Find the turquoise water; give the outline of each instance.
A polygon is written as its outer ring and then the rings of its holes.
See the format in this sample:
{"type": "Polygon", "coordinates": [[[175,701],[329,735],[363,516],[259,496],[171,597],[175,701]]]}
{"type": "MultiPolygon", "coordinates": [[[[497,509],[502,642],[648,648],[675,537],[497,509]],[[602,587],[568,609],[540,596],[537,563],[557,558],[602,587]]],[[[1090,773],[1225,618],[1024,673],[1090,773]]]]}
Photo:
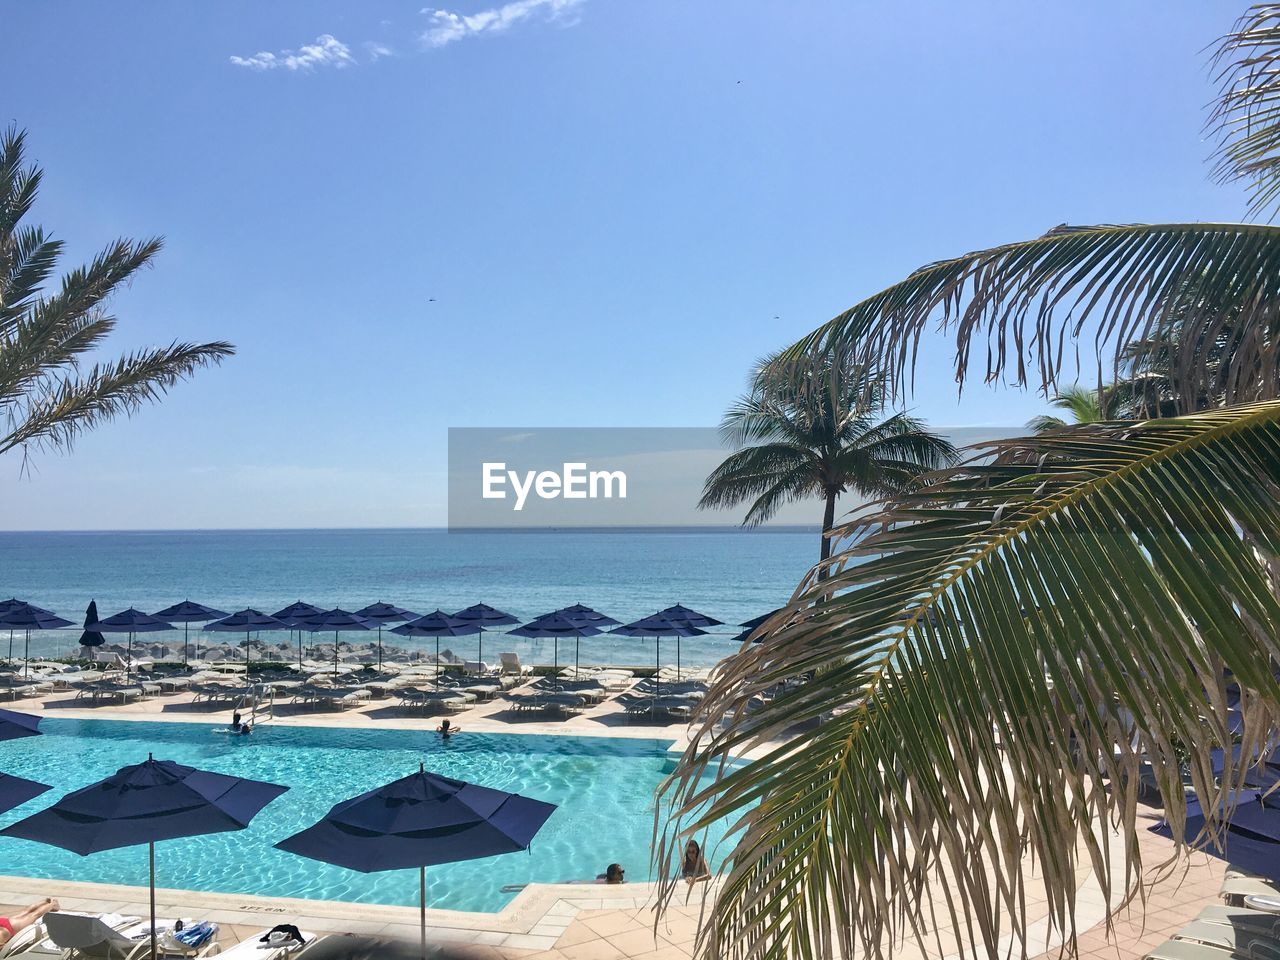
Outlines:
{"type": "MultiPolygon", "coordinates": [[[[300,598],[328,609],[336,605],[353,610],[382,599],[424,614],[438,607],[450,612],[483,601],[525,619],[580,601],[627,623],[678,601],[733,625],[776,607],[788,598],[818,554],[817,531],[679,528],[659,531],[459,533],[425,530],[0,533],[0,599],[17,595],[81,623],[88,600],[96,599],[103,617],[132,605],[151,612],[187,598],[229,611],[249,606],[271,613],[300,598]]],[[[604,637],[581,642],[582,662],[628,664],[653,662],[653,641],[604,637]]],[[[681,653],[686,664],[711,665],[728,652],[729,627],[712,637],[684,640],[681,653]]],[[[517,651],[526,662],[551,663],[553,643],[485,635],[487,658],[497,649],[517,651]]],[[[33,651],[44,654],[71,652],[78,630],[33,635],[33,651]]],[[[475,640],[459,637],[445,644],[459,654],[474,656],[475,640]]],[[[573,642],[560,645],[560,662],[573,658],[573,642]]],[[[156,640],[181,643],[180,634],[152,634],[156,640]]],[[[674,645],[663,642],[663,661],[674,661],[674,645]]]]}
{"type": "MultiPolygon", "coordinates": [[[[65,793],[105,777],[122,765],[146,760],[147,754],[218,772],[287,784],[291,790],[265,808],[246,830],[157,844],[157,885],[167,888],[406,905],[417,904],[417,871],[361,874],[276,851],[272,844],[320,819],[334,803],[417,770],[420,761],[434,772],[558,804],[528,852],[435,867],[427,870],[427,904],[438,908],[496,912],[516,894],[501,892],[502,885],[592,879],[614,860],[624,866],[631,882],[649,879],[654,789],[670,766],[667,741],[464,733],[446,743],[430,733],[258,727],[250,739],[216,734],[209,725],[45,719],[42,736],[0,743],[0,769],[51,785],[55,789],[0,818],[4,826],[49,805],[65,793]]],[[[146,849],[127,848],[80,857],[70,852],[24,840],[0,838],[0,872],[11,875],[146,886],[146,849]]]]}

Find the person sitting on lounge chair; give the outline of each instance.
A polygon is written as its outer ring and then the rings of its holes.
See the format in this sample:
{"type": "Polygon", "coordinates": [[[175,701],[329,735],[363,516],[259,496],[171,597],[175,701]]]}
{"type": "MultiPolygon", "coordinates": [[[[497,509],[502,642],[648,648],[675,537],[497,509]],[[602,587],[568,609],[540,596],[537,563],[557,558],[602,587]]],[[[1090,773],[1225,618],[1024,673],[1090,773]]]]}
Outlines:
{"type": "Polygon", "coordinates": [[[19,932],[37,923],[48,913],[59,910],[59,902],[51,898],[47,898],[37,903],[14,912],[7,916],[0,916],[0,945],[6,944],[19,932]]]}
{"type": "Polygon", "coordinates": [[[445,717],[436,731],[440,733],[443,739],[447,739],[454,734],[461,732],[461,728],[455,724],[452,724],[450,720],[445,717]]]}
{"type": "Polygon", "coordinates": [[[708,864],[697,841],[690,839],[686,845],[682,862],[682,876],[691,886],[696,882],[708,880],[711,876],[708,864]]]}

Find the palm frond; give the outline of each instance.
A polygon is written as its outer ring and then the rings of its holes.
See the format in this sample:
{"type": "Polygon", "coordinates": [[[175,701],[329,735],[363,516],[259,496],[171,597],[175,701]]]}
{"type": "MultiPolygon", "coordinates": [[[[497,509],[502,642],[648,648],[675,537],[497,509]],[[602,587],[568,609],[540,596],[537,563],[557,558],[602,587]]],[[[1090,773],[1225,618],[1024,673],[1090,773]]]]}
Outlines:
{"type": "Polygon", "coordinates": [[[67,447],[82,432],[121,415],[129,415],[145,403],[155,401],[180,381],[189,378],[197,369],[218,363],[234,353],[234,348],[224,341],[206,344],[175,343],[167,347],[134,352],[111,363],[95,365],[81,376],[70,376],[51,384],[47,391],[28,397],[28,402],[9,410],[8,434],[0,438],[0,455],[16,447],[44,446],[67,447]]]}
{"type": "Polygon", "coordinates": [[[1215,176],[1222,182],[1248,181],[1251,191],[1251,213],[1265,213],[1280,197],[1280,5],[1265,3],[1251,6],[1220,41],[1213,61],[1218,70],[1220,93],[1209,121],[1209,129],[1217,135],[1218,144],[1213,156],[1215,176]]]}
{"type": "MultiPolygon", "coordinates": [[[[1091,867],[1105,893],[1134,890],[1141,867],[1134,799],[1142,761],[1150,761],[1176,838],[1185,813],[1182,756],[1206,809],[1226,812],[1245,771],[1228,749],[1220,783],[1210,767],[1209,750],[1232,743],[1226,669],[1240,686],[1244,758],[1253,757],[1280,723],[1280,608],[1269,573],[1280,556],[1280,401],[1139,424],[1087,426],[1059,436],[999,442],[925,487],[869,509],[844,531],[855,545],[836,558],[827,580],[811,579],[768,626],[768,642],[748,645],[722,665],[695,718],[690,745],[659,797],[668,820],[659,856],[664,903],[676,893],[682,843],[723,818],[735,824],[725,878],[702,929],[700,949],[710,960],[883,955],[898,938],[925,930],[931,903],[940,903],[967,951],[995,956],[1002,933],[1026,930],[1027,855],[1036,862],[1052,926],[1074,936],[1076,870],[1091,867]],[[1124,866],[1116,869],[1101,823],[1119,830],[1124,866]],[[751,749],[760,759],[731,763],[751,749]]],[[[1223,826],[1214,820],[1201,841],[1217,842],[1223,826]]]]}
{"type": "Polygon", "coordinates": [[[1176,319],[1182,326],[1181,348],[1174,360],[1184,375],[1178,382],[1200,384],[1206,374],[1202,350],[1225,328],[1233,339],[1214,372],[1216,390],[1233,403],[1280,397],[1280,228],[1267,225],[1188,223],[1057,227],[1038,239],[978,251],[927,266],[837,316],[787,351],[800,357],[816,349],[848,348],[857,362],[884,372],[891,396],[908,393],[920,338],[938,326],[956,341],[955,377],[961,385],[977,373],[985,380],[1054,389],[1066,360],[1079,360],[1073,341],[1091,335],[1098,370],[1132,360],[1128,352],[1176,319]],[[1189,278],[1195,278],[1197,295],[1192,303],[1185,298],[1189,278]]]}

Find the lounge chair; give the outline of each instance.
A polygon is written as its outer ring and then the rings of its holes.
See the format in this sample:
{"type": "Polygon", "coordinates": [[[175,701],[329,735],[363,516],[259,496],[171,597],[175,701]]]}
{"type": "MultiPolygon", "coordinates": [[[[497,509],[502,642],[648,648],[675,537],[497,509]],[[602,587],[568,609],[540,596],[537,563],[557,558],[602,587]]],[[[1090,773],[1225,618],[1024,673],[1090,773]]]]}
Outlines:
{"type": "Polygon", "coordinates": [[[1196,922],[1205,922],[1254,929],[1280,939],[1280,916],[1259,911],[1219,905],[1212,905],[1202,909],[1195,919],[1196,922]]]}
{"type": "Polygon", "coordinates": [[[221,951],[217,956],[229,960],[283,960],[287,957],[297,957],[309,951],[313,944],[322,939],[324,935],[316,935],[306,931],[300,931],[305,941],[300,944],[296,941],[290,940],[277,944],[266,942],[265,938],[269,935],[270,930],[265,929],[242,940],[237,944],[221,951]]]}
{"type": "Polygon", "coordinates": [[[518,655],[513,652],[505,652],[500,654],[501,672],[508,675],[513,675],[522,677],[533,673],[533,667],[522,664],[518,655]]]}
{"type": "MultiPolygon", "coordinates": [[[[1155,947],[1145,954],[1145,960],[1250,960],[1250,958],[1219,947],[1208,945],[1190,940],[1170,939],[1155,947]]],[[[1251,960],[1265,960],[1260,955],[1251,960]]]]}
{"type": "MultiPolygon", "coordinates": [[[[79,958],[96,958],[100,960],[137,960],[150,954],[150,923],[143,921],[121,928],[114,927],[99,917],[59,912],[46,914],[44,921],[48,941],[62,951],[62,960],[75,960],[79,958]]],[[[202,957],[216,951],[216,938],[212,938],[196,951],[179,954],[167,950],[165,936],[173,931],[174,921],[157,921],[159,947],[163,956],[202,957]]]]}
{"type": "MultiPolygon", "coordinates": [[[[50,940],[44,917],[38,922],[19,932],[0,948],[0,959],[19,955],[33,957],[60,957],[65,951],[50,940]]],[[[143,921],[138,917],[112,913],[88,914],[60,911],[57,916],[65,917],[70,916],[98,920],[113,930],[122,931],[136,926],[143,921]]]]}
{"type": "Polygon", "coordinates": [[[1280,953],[1280,943],[1267,933],[1249,927],[1202,921],[1192,921],[1177,931],[1174,937],[1179,940],[1188,940],[1244,955],[1251,955],[1256,944],[1275,947],[1280,953]]]}
{"type": "Polygon", "coordinates": [[[1219,892],[1220,896],[1231,905],[1241,906],[1245,896],[1269,896],[1280,897],[1280,887],[1262,878],[1228,869],[1219,892]]]}

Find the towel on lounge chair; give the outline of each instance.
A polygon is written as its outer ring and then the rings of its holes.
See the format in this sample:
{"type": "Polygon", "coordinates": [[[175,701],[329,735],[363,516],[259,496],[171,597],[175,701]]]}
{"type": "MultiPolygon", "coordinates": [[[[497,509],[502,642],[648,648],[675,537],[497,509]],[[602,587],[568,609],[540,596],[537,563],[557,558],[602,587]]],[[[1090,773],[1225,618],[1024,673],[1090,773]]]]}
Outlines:
{"type": "Polygon", "coordinates": [[[207,921],[201,921],[179,930],[172,932],[173,939],[189,948],[198,948],[210,940],[217,932],[217,925],[207,921]]]}

